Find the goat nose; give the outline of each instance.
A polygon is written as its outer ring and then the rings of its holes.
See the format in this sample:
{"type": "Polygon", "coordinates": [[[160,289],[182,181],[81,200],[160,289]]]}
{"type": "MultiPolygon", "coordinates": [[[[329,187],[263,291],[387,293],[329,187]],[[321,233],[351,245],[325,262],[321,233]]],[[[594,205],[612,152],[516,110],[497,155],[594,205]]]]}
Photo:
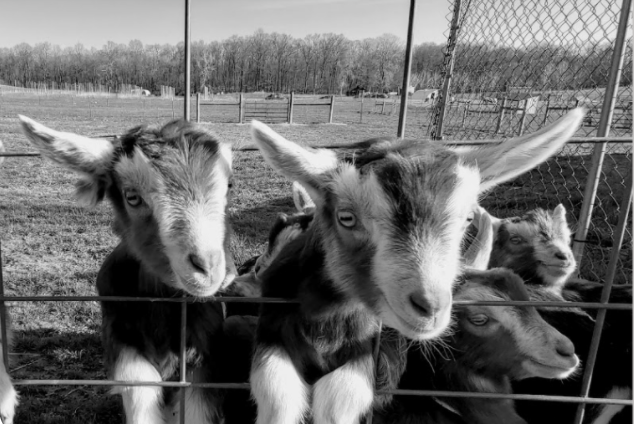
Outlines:
{"type": "Polygon", "coordinates": [[[409,299],[412,306],[417,313],[423,317],[429,317],[433,313],[433,309],[428,299],[427,299],[420,293],[417,292],[410,295],[409,299]]]}
{"type": "Polygon", "coordinates": [[[206,275],[208,272],[208,266],[206,261],[200,256],[196,254],[190,254],[188,257],[190,263],[194,269],[198,272],[206,275]]]}
{"type": "Polygon", "coordinates": [[[568,258],[566,254],[561,251],[557,251],[555,254],[555,257],[558,259],[563,260],[567,260],[568,258]]]}
{"type": "Polygon", "coordinates": [[[568,338],[564,337],[564,338],[560,339],[557,344],[556,347],[556,351],[560,356],[565,357],[570,357],[574,356],[575,352],[575,348],[574,345],[568,338]]]}

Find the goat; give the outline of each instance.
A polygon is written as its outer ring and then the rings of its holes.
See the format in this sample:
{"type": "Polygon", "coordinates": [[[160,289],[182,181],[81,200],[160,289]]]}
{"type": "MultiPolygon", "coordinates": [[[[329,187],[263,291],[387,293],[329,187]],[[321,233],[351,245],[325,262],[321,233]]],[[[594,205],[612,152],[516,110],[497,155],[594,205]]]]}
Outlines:
{"type": "MultiPolygon", "coordinates": [[[[609,310],[607,314],[593,373],[593,379],[590,388],[590,397],[631,399],[632,395],[632,316],[632,310],[609,310]]],[[[595,310],[583,311],[577,308],[563,308],[541,307],[537,309],[545,320],[571,339],[582,362],[587,360],[595,323],[595,310]]],[[[548,417],[547,423],[573,422],[578,404],[555,402],[535,402],[523,401],[517,403],[518,412],[531,423],[544,422],[544,417],[548,417]]],[[[571,279],[565,284],[564,297],[538,286],[528,286],[532,300],[549,301],[573,301],[598,302],[603,284],[571,279]]],[[[528,380],[514,385],[514,390],[519,393],[542,394],[562,396],[579,396],[581,392],[581,372],[576,377],[557,384],[548,381],[528,380]]],[[[596,405],[588,404],[583,423],[632,423],[632,408],[613,405],[596,405]]],[[[614,286],[609,302],[632,304],[632,290],[629,286],[614,286]]]]}
{"type": "Polygon", "coordinates": [[[460,245],[468,213],[477,203],[477,195],[532,168],[556,152],[577,129],[584,114],[583,109],[576,109],[556,123],[534,134],[482,149],[450,149],[430,142],[400,141],[381,141],[349,146],[337,155],[333,151],[306,149],[286,140],[266,126],[256,121],[252,122],[252,135],[267,162],[287,177],[302,184],[316,204],[314,220],[306,232],[288,244],[260,277],[263,295],[298,300],[297,304],[261,305],[250,379],[252,392],[258,407],[258,423],[297,423],[307,414],[311,398],[314,424],[357,422],[373,404],[374,371],[372,340],[379,330],[379,321],[411,339],[420,340],[436,338],[446,330],[450,320],[452,286],[459,272],[460,245]]]}
{"type": "MultiPolygon", "coordinates": [[[[561,301],[599,303],[604,285],[570,277],[576,266],[570,247],[570,231],[566,222],[564,206],[558,205],[553,212],[537,209],[530,211],[521,218],[509,218],[502,220],[490,216],[496,231],[489,266],[505,266],[523,276],[533,300],[561,301]]],[[[632,340],[623,334],[632,334],[632,311],[607,311],[606,318],[590,392],[593,397],[620,397],[631,398],[632,389],[632,340]]],[[[548,322],[572,340],[583,364],[587,360],[597,309],[584,311],[574,308],[560,308],[540,307],[539,311],[548,322]]],[[[518,411],[531,422],[543,422],[545,415],[555,422],[573,422],[577,406],[573,404],[546,402],[536,408],[534,402],[518,402],[518,411]]],[[[581,381],[580,376],[561,383],[538,380],[519,383],[516,388],[523,393],[577,396],[581,393],[581,381]]],[[[632,408],[612,406],[590,405],[584,422],[605,423],[609,414],[620,414],[626,422],[631,422],[632,408]]],[[[609,303],[632,303],[632,289],[630,285],[613,285],[609,303]]],[[[480,214],[489,215],[481,208],[480,214]]]]}
{"type": "MultiPolygon", "coordinates": [[[[548,379],[563,379],[572,374],[579,364],[572,342],[541,318],[536,309],[529,306],[499,306],[455,305],[455,332],[441,340],[441,344],[434,353],[433,348],[417,348],[416,343],[408,350],[407,365],[398,387],[410,390],[438,390],[482,392],[507,394],[511,393],[511,381],[522,380],[533,377],[548,379]]],[[[481,424],[509,424],[526,422],[516,413],[513,400],[503,399],[450,398],[423,398],[397,395],[385,411],[377,411],[377,423],[419,423],[442,424],[448,423],[481,424]]],[[[457,288],[455,299],[472,301],[529,300],[529,296],[521,278],[509,270],[493,269],[488,271],[467,271],[463,277],[465,282],[457,288]]]]}
{"type": "MultiPolygon", "coordinates": [[[[174,121],[159,129],[136,127],[114,142],[55,131],[20,115],[23,131],[32,144],[46,157],[82,175],[77,191],[80,201],[93,205],[108,197],[115,213],[114,230],[122,240],[103,263],[97,277],[97,290],[100,296],[149,297],[173,298],[188,294],[198,297],[211,296],[231,283],[235,275],[235,268],[229,248],[231,229],[227,216],[232,176],[230,147],[199,127],[184,121],[174,121]]],[[[103,342],[106,366],[110,378],[119,381],[161,382],[175,377],[179,353],[181,304],[161,302],[140,302],[136,304],[104,301],[101,305],[103,342]]],[[[218,347],[216,343],[222,334],[223,309],[221,304],[198,302],[189,305],[187,311],[187,360],[191,363],[189,379],[195,381],[210,381],[220,364],[214,359],[218,347]]],[[[161,423],[176,418],[177,403],[174,391],[155,386],[123,386],[112,391],[122,395],[127,423],[161,423]]],[[[220,393],[210,389],[187,389],[186,422],[221,422],[220,393]]]]}
{"type": "Polygon", "coordinates": [[[566,209],[560,204],[552,211],[545,210],[538,208],[530,211],[520,217],[507,218],[502,220],[495,218],[496,224],[495,240],[489,263],[489,268],[498,267],[505,267],[513,270],[521,276],[527,284],[539,284],[559,292],[576,268],[576,262],[570,246],[571,234],[566,218],[566,209]]]}

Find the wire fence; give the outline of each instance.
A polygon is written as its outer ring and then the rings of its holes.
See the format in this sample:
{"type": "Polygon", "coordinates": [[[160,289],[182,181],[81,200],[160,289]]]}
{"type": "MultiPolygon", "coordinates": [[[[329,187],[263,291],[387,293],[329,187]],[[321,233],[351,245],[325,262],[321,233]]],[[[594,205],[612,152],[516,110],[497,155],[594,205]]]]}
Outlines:
{"type": "MultiPolygon", "coordinates": [[[[450,5],[448,40],[444,65],[444,84],[432,117],[431,138],[448,140],[505,138],[532,132],[557,119],[574,107],[586,107],[587,114],[576,137],[629,137],[628,142],[569,146],[561,153],[535,170],[519,178],[510,186],[499,188],[488,196],[483,205],[500,212],[502,217],[513,216],[528,206],[552,207],[562,202],[573,219],[572,225],[577,229],[574,249],[582,279],[603,280],[608,251],[614,240],[613,230],[620,210],[619,201],[625,187],[627,174],[632,165],[632,44],[624,41],[631,30],[629,15],[631,1],[562,0],[538,1],[453,0],[450,5]]],[[[626,227],[626,237],[619,264],[618,283],[632,282],[631,224],[626,227]]]]}
{"type": "MultiPolygon", "coordinates": [[[[620,195],[613,196],[621,205],[614,221],[610,220],[605,223],[614,237],[614,244],[604,252],[602,258],[593,258],[602,268],[605,284],[601,303],[562,302],[483,301],[456,301],[453,305],[480,305],[553,307],[597,309],[601,311],[612,310],[632,310],[632,304],[612,304],[608,303],[610,289],[616,280],[620,254],[620,247],[625,238],[625,231],[618,231],[626,228],[628,224],[627,214],[630,208],[632,188],[631,183],[631,173],[623,177],[624,187],[620,195]]],[[[120,381],[89,379],[57,379],[53,380],[31,379],[23,379],[14,381],[15,386],[47,386],[54,385],[77,386],[154,386],[178,388],[190,388],[188,387],[246,390],[250,389],[249,383],[193,383],[186,380],[187,371],[185,338],[182,336],[180,350],[180,369],[178,381],[149,382],[139,381],[120,381]]],[[[184,297],[178,298],[156,298],[101,296],[5,296],[2,274],[2,253],[0,245],[0,314],[2,314],[2,338],[5,367],[8,363],[8,350],[6,333],[5,302],[90,302],[94,301],[107,302],[168,302],[181,304],[181,331],[184,336],[186,327],[187,305],[193,302],[202,302],[199,298],[184,297]]],[[[591,397],[586,393],[579,396],[553,396],[541,395],[459,392],[440,390],[377,390],[376,394],[455,397],[465,397],[559,402],[568,402],[582,405],[593,404],[632,405],[632,401],[591,397]]],[[[521,187],[521,183],[512,182],[499,187],[499,192],[485,199],[482,204],[498,212],[503,211],[505,206],[509,210],[523,210],[534,208],[535,204],[525,197],[520,196],[521,200],[515,201],[510,193],[514,193],[516,184],[521,187]],[[492,203],[502,198],[506,199],[504,207],[499,207],[492,203]]],[[[588,138],[572,139],[552,161],[565,160],[571,152],[599,143],[605,139],[588,138]]],[[[221,297],[204,301],[210,302],[243,303],[274,303],[281,304],[297,302],[279,298],[255,298],[221,297]]],[[[0,153],[0,156],[19,157],[40,156],[34,152],[0,153]]],[[[473,142],[444,142],[449,145],[488,145],[491,141],[475,141],[473,142]]],[[[544,170],[536,170],[538,176],[551,175],[552,184],[556,184],[557,176],[544,170]]],[[[181,423],[184,423],[185,391],[181,391],[181,423]]],[[[615,145],[621,145],[629,140],[621,138],[610,138],[606,140],[615,145]]],[[[234,149],[238,151],[254,151],[255,147],[246,146],[234,149]]],[[[342,146],[318,146],[335,149],[342,146]]],[[[377,337],[376,346],[380,344],[380,337],[377,337]]],[[[547,202],[544,207],[553,207],[547,202]]],[[[529,181],[536,176],[528,176],[529,181]]],[[[602,326],[597,326],[599,332],[602,326]]],[[[594,349],[598,351],[598,344],[594,349]]]]}
{"type": "MultiPolygon", "coordinates": [[[[589,388],[606,310],[632,310],[632,305],[608,304],[612,284],[632,282],[632,229],[628,214],[631,208],[632,128],[632,45],[625,43],[631,1],[616,2],[581,0],[530,1],[454,0],[450,8],[448,41],[443,88],[431,116],[430,135],[436,139],[452,140],[465,139],[482,141],[467,144],[486,144],[485,139],[499,139],[531,132],[555,120],[573,107],[584,106],[590,111],[575,139],[550,160],[512,182],[499,187],[482,200],[482,205],[500,218],[513,216],[536,207],[551,208],[563,202],[578,229],[575,238],[580,264],[580,277],[605,283],[600,303],[528,302],[535,306],[596,308],[599,312],[579,397],[410,390],[380,391],[400,395],[539,400],[559,402],[633,405],[631,400],[590,398],[589,388]]],[[[2,342],[5,367],[8,360],[7,332],[4,302],[81,302],[104,301],[143,302],[175,302],[181,304],[181,334],[179,381],[153,382],[68,379],[64,380],[23,379],[14,381],[15,386],[57,385],[199,387],[249,390],[246,383],[193,383],[187,381],[185,333],[188,304],[201,299],[183,298],[124,298],[89,296],[5,296],[0,249],[0,306],[2,342]]],[[[148,116],[174,116],[174,102],[147,107],[148,116]]],[[[216,298],[207,301],[215,302],[290,303],[284,299],[216,298]]],[[[91,118],[101,112],[96,103],[89,103],[87,112],[91,118]]],[[[523,302],[468,302],[474,304],[517,305],[523,302]]],[[[180,419],[184,422],[186,404],[183,390],[180,419]]],[[[575,423],[582,422],[583,411],[580,407],[575,423]]],[[[0,156],[37,156],[33,153],[14,154],[0,156]]],[[[37,100],[47,107],[46,98],[37,100]]],[[[106,99],[105,111],[112,101],[106,99]]],[[[238,150],[256,150],[246,147],[238,150]]]]}

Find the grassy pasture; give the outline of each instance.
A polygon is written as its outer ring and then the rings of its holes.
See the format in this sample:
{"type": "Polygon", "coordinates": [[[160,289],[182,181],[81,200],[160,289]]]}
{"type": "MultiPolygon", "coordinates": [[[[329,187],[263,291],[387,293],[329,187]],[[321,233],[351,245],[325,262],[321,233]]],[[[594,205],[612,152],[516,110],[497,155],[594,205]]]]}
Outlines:
{"type": "MultiPolygon", "coordinates": [[[[5,290],[10,295],[95,295],[94,281],[101,262],[117,243],[110,229],[112,221],[108,204],[89,210],[75,205],[73,198],[75,175],[41,158],[7,158],[0,168],[0,230],[5,290]]],[[[16,379],[104,379],[100,341],[100,310],[95,302],[14,302],[10,304],[15,334],[10,374],[16,379]]],[[[151,99],[113,99],[82,97],[43,97],[24,95],[0,96],[0,138],[9,152],[32,150],[20,132],[16,115],[20,113],[41,121],[52,128],[89,135],[116,134],[141,123],[164,123],[172,118],[171,100],[151,99]]],[[[552,208],[561,201],[567,207],[569,219],[575,224],[581,206],[583,189],[590,164],[590,146],[567,146],[560,155],[533,171],[495,190],[483,199],[483,205],[499,216],[515,215],[537,206],[552,208]]],[[[265,166],[258,152],[234,152],[235,192],[231,211],[236,237],[232,246],[238,263],[259,252],[264,245],[269,225],[278,212],[291,212],[290,183],[265,166]]],[[[119,398],[107,395],[107,389],[93,387],[21,386],[22,400],[16,423],[102,423],[123,422],[119,398]]],[[[358,100],[336,98],[334,125],[317,125],[328,120],[328,108],[295,108],[294,120],[298,125],[274,125],[275,130],[292,140],[311,145],[341,144],[381,135],[395,135],[399,116],[370,113],[374,99],[365,99],[363,121],[361,125],[358,100]]],[[[624,179],[631,166],[631,146],[609,145],[599,195],[599,208],[588,239],[589,243],[581,274],[595,281],[603,277],[618,213],[616,209],[624,190],[624,179]]],[[[222,138],[238,147],[251,145],[248,125],[204,123],[222,138]]],[[[430,113],[428,107],[409,107],[406,136],[424,138],[430,113]]],[[[202,120],[224,121],[237,116],[237,106],[226,107],[226,112],[215,112],[224,108],[202,109],[202,120]]],[[[631,226],[623,254],[619,282],[631,281],[631,226]]],[[[175,117],[182,116],[182,101],[175,101],[175,117]]],[[[300,97],[299,101],[329,101],[300,97]]]]}

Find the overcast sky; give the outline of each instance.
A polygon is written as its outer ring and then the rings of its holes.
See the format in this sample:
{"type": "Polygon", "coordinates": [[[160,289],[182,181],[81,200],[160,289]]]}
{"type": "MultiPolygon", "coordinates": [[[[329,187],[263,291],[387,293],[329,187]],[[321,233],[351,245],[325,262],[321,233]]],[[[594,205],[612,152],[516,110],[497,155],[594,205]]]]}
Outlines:
{"type": "MultiPolygon", "coordinates": [[[[0,15],[0,47],[9,47],[24,42],[31,44],[45,41],[64,46],[72,46],[79,42],[85,46],[101,48],[108,40],[124,44],[135,38],[146,44],[161,43],[174,44],[183,40],[184,28],[184,0],[2,0],[3,6],[0,15]]],[[[407,31],[409,0],[191,0],[192,24],[192,40],[220,40],[235,35],[249,35],[260,27],[266,32],[277,32],[299,37],[315,33],[340,33],[351,39],[361,39],[391,33],[405,40],[407,31]]],[[[418,0],[415,24],[415,43],[445,41],[445,32],[448,26],[449,0],[418,0]]]]}

